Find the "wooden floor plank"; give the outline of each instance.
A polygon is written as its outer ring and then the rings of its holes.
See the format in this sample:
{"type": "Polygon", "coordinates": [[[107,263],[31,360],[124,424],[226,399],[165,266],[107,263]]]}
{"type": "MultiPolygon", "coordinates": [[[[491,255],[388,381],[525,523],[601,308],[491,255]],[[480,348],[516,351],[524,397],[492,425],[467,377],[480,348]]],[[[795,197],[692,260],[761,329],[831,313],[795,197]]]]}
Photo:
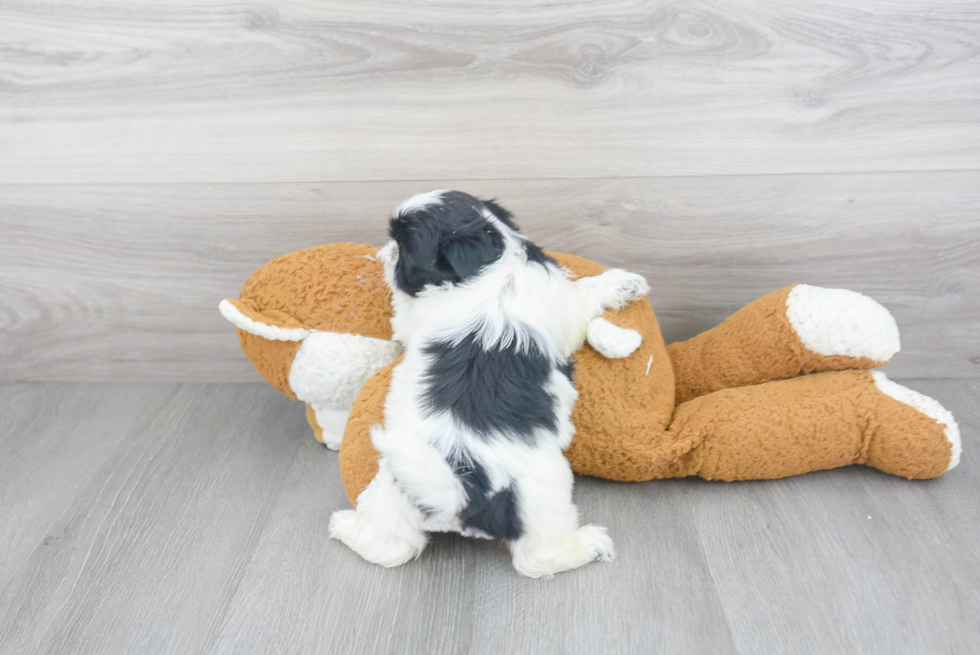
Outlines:
{"type": "Polygon", "coordinates": [[[980,162],[979,10],[970,0],[778,3],[650,2],[503,3],[476,9],[471,3],[382,0],[356,3],[271,0],[260,6],[181,1],[151,6],[136,0],[116,0],[70,5],[16,0],[0,7],[2,102],[0,106],[0,181],[8,183],[256,182],[597,177],[977,169],[980,162]]]}
{"type": "Polygon", "coordinates": [[[506,557],[480,558],[475,563],[482,579],[474,609],[473,652],[488,655],[504,652],[558,655],[566,653],[686,653],[704,655],[735,652],[735,644],[729,632],[723,606],[685,499],[692,480],[659,481],[640,485],[628,485],[597,479],[577,478],[575,496],[585,522],[607,526],[618,553],[612,563],[590,565],[572,575],[559,575],[548,581],[517,578],[506,557]]]}
{"type": "MultiPolygon", "coordinates": [[[[895,314],[903,335],[903,352],[890,368],[893,376],[969,377],[980,371],[980,216],[980,184],[976,173],[954,173],[803,176],[729,176],[702,178],[560,181],[456,181],[448,184],[482,196],[495,196],[514,211],[525,232],[546,248],[579,254],[609,265],[636,269],[652,282],[651,298],[668,341],[687,338],[716,324],[745,303],[769,291],[797,282],[854,289],[875,297],[895,314]]],[[[0,334],[0,380],[143,380],[254,381],[260,379],[240,351],[233,331],[215,309],[220,298],[235,296],[254,268],[285,252],[332,241],[385,242],[386,216],[409,194],[440,187],[438,181],[376,184],[21,186],[0,186],[0,334]]]]}
{"type": "MultiPolygon", "coordinates": [[[[65,653],[194,652],[230,599],[304,432],[302,412],[284,414],[275,408],[294,404],[263,386],[227,386],[183,385],[148,422],[132,421],[125,439],[85,487],[79,490],[50,530],[56,539],[40,541],[31,555],[11,574],[0,594],[0,651],[7,653],[52,652],[65,653]]],[[[160,386],[139,385],[144,394],[155,394],[160,386]]],[[[67,439],[98,436],[83,432],[63,435],[67,439]]],[[[95,421],[108,420],[95,413],[95,421]]]]}
{"type": "MultiPolygon", "coordinates": [[[[909,538],[905,532],[920,536],[924,547],[919,560],[912,563],[918,568],[931,567],[933,563],[940,563],[946,572],[947,596],[946,610],[932,630],[944,630],[950,653],[968,652],[976,647],[979,629],[976,618],[980,612],[980,572],[977,565],[980,559],[980,455],[978,451],[980,430],[980,380],[909,380],[902,383],[920,392],[940,400],[953,412],[964,440],[964,448],[960,466],[939,480],[927,482],[929,493],[917,493],[916,488],[886,476],[883,484],[865,485],[883,515],[891,514],[901,521],[902,533],[894,540],[882,540],[882,548],[895,566],[901,568],[907,566],[901,555],[909,538]]],[[[918,589],[910,593],[921,594],[918,589]]]]}
{"type": "Polygon", "coordinates": [[[366,563],[338,542],[328,540],[328,523],[332,511],[350,508],[339,477],[335,455],[310,439],[300,449],[220,630],[213,635],[204,652],[229,653],[300,653],[304,652],[345,653],[411,653],[466,652],[474,581],[471,562],[481,553],[473,541],[442,540],[423,554],[424,562],[389,570],[366,563]]]}
{"type": "Polygon", "coordinates": [[[721,653],[733,647],[724,630],[724,617],[684,505],[671,503],[682,498],[684,482],[656,485],[617,498],[624,485],[593,479],[579,479],[575,496],[586,519],[608,526],[622,554],[613,564],[590,566],[571,575],[545,581],[520,578],[513,570],[508,551],[499,544],[438,535],[417,562],[389,571],[366,563],[338,542],[325,540],[330,512],[349,506],[338,477],[321,478],[321,448],[303,446],[219,634],[208,652],[231,653],[329,652],[334,653],[574,653],[603,652],[603,645],[614,644],[624,652],[644,652],[664,646],[669,652],[721,653]],[[682,623],[691,630],[679,632],[669,628],[682,623]],[[316,616],[316,621],[297,621],[297,616],[316,616]]]}
{"type": "MultiPolygon", "coordinates": [[[[617,545],[618,559],[545,580],[527,580],[516,574],[500,544],[439,535],[417,561],[392,571],[367,564],[326,534],[330,512],[347,506],[334,453],[313,442],[300,407],[261,385],[182,385],[169,397],[172,385],[130,384],[131,398],[116,385],[0,385],[0,398],[9,398],[10,419],[0,412],[0,462],[17,460],[9,470],[22,471],[35,461],[45,481],[65,470],[20,447],[9,435],[35,433],[48,443],[60,424],[80,426],[65,441],[126,433],[95,473],[74,494],[50,530],[60,538],[38,543],[0,590],[0,653],[305,653],[520,653],[673,652],[727,654],[839,652],[968,653],[980,637],[980,549],[975,530],[980,521],[980,380],[911,380],[905,384],[938,399],[957,416],[965,445],[961,467],[934,481],[907,481],[857,466],[774,481],[733,483],[680,479],[630,485],[579,477],[575,492],[584,520],[607,526],[617,545]],[[59,409],[63,415],[49,421],[16,415],[16,407],[59,409]],[[107,411],[123,401],[145,409],[107,416],[107,411]]],[[[32,502],[43,505],[64,488],[57,482],[31,487],[32,502]]]]}
{"type": "Polygon", "coordinates": [[[976,617],[980,611],[980,562],[976,537],[980,511],[980,481],[975,464],[980,422],[974,408],[980,388],[976,381],[906,381],[910,387],[935,394],[958,417],[969,459],[938,480],[908,481],[861,467],[849,467],[781,480],[723,484],[706,483],[690,498],[701,542],[719,590],[739,653],[881,652],[910,654],[970,651],[980,633],[976,617]],[[952,504],[958,511],[936,511],[952,504]]]}
{"type": "Polygon", "coordinates": [[[4,386],[0,398],[0,521],[0,589],[39,544],[49,545],[71,536],[51,528],[64,528],[56,522],[65,508],[101,469],[123,441],[159,412],[161,404],[173,397],[177,385],[169,384],[130,386],[119,384],[89,384],[85,385],[55,384],[17,384],[4,386]]]}

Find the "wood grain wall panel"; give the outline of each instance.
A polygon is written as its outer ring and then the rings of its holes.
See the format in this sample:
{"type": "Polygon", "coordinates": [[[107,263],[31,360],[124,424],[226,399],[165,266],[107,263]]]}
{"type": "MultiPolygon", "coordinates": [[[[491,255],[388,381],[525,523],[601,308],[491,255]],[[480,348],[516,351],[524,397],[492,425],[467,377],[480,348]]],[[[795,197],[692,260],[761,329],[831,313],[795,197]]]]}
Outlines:
{"type": "Polygon", "coordinates": [[[123,0],[70,4],[14,0],[0,5],[0,183],[171,183],[499,179],[972,169],[980,167],[980,8],[971,0],[771,2],[506,2],[475,6],[471,3],[378,1],[353,3],[285,0],[254,4],[179,1],[160,4],[123,0]]]}
{"type": "Polygon", "coordinates": [[[903,352],[889,370],[893,376],[965,377],[980,374],[980,184],[977,172],[956,172],[527,181],[481,181],[234,185],[0,185],[0,380],[259,380],[215,306],[221,298],[237,295],[243,281],[260,264],[287,251],[334,241],[385,242],[386,216],[401,199],[415,192],[448,186],[499,199],[514,211],[526,233],[547,248],[575,253],[644,273],[652,284],[651,298],[669,341],[687,338],[713,325],[745,303],[769,291],[796,282],[854,289],[878,299],[895,314],[903,334],[903,352]]]}

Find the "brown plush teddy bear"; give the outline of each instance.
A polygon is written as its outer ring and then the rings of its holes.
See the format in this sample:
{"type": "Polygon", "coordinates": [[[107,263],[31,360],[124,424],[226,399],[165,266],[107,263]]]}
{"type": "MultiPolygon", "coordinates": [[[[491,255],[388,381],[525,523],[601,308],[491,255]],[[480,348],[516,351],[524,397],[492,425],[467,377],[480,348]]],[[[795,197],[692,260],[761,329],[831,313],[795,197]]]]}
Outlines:
{"type": "MultiPolygon", "coordinates": [[[[775,291],[745,306],[717,327],[684,342],[665,345],[653,309],[645,299],[604,316],[609,322],[642,335],[640,345],[626,357],[608,358],[587,343],[574,356],[579,397],[573,413],[576,435],[566,454],[575,472],[624,482],[690,476],[721,480],[771,479],[858,463],[907,478],[934,478],[958,465],[961,447],[958,428],[951,414],[935,401],[869,370],[887,363],[899,350],[898,330],[889,312],[871,299],[851,291],[798,285],[775,291]]],[[[369,437],[370,426],[382,422],[384,398],[400,347],[391,340],[391,308],[376,247],[345,242],[298,251],[270,261],[248,279],[239,298],[221,301],[221,313],[236,326],[243,350],[264,378],[284,395],[307,403],[307,417],[319,441],[340,449],[341,476],[352,503],[377,473],[377,456],[369,437]]],[[[576,276],[594,276],[605,270],[599,264],[571,255],[548,253],[576,276]]]]}

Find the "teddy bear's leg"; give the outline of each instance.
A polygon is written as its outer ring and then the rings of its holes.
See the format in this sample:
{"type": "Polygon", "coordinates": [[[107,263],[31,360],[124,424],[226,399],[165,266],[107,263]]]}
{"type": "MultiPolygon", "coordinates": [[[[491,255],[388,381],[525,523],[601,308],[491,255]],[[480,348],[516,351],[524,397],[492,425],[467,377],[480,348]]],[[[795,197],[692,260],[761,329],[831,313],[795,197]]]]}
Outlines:
{"type": "Polygon", "coordinates": [[[883,374],[858,370],[821,373],[758,385],[718,391],[693,400],[678,407],[670,430],[674,437],[694,444],[694,448],[676,461],[676,468],[664,472],[673,475],[696,475],[707,479],[738,480],[777,478],[858,463],[907,478],[929,478],[938,476],[958,464],[960,448],[959,432],[953,417],[935,401],[887,380],[883,374]]]}
{"type": "Polygon", "coordinates": [[[677,404],[717,390],[763,383],[814,372],[853,369],[868,369],[887,363],[898,351],[900,346],[897,326],[889,311],[873,300],[856,292],[840,289],[829,289],[807,285],[795,285],[766,295],[748,304],[718,326],[684,342],[671,344],[667,349],[675,370],[677,404]]]}
{"type": "Polygon", "coordinates": [[[306,404],[306,417],[317,441],[332,450],[339,450],[349,414],[348,410],[324,410],[316,411],[311,404],[306,404]],[[320,425],[319,421],[324,421],[324,426],[320,425]]]}
{"type": "Polygon", "coordinates": [[[865,463],[882,471],[911,478],[923,478],[934,477],[957,466],[960,461],[962,446],[959,428],[952,414],[936,400],[889,380],[883,372],[873,371],[871,375],[878,390],[888,398],[882,401],[880,425],[878,432],[870,441],[865,463]],[[915,417],[909,417],[907,424],[902,416],[910,414],[908,407],[917,410],[915,417]],[[948,450],[948,461],[943,469],[942,462],[946,460],[948,450]],[[924,464],[930,461],[936,462],[929,467],[924,464]],[[927,417],[933,421],[924,420],[921,416],[927,417]]]}
{"type": "Polygon", "coordinates": [[[592,525],[579,526],[578,510],[572,501],[573,476],[569,463],[558,449],[553,452],[536,451],[527,461],[533,468],[533,473],[523,475],[516,481],[519,512],[522,534],[518,539],[509,542],[514,566],[521,574],[532,578],[549,577],[556,573],[577,568],[594,561],[609,561],[615,557],[612,541],[603,527],[592,525]]]}
{"type": "Polygon", "coordinates": [[[315,439],[322,444],[324,443],[323,430],[316,421],[316,414],[311,405],[307,404],[306,407],[306,416],[308,423],[313,431],[315,439]]]}
{"type": "Polygon", "coordinates": [[[358,498],[357,509],[334,512],[330,522],[330,537],[342,542],[368,561],[387,567],[399,566],[420,555],[427,543],[427,538],[422,526],[424,515],[400,490],[386,462],[382,459],[379,463],[378,473],[358,498]]]}

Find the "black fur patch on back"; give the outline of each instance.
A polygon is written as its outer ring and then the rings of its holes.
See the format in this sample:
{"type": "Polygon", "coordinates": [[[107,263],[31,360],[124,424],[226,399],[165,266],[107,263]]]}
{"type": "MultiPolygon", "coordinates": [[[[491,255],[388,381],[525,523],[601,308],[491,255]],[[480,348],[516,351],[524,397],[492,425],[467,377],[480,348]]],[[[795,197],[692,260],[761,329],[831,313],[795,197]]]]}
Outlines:
{"type": "Polygon", "coordinates": [[[389,235],[397,242],[399,255],[394,278],[400,290],[414,296],[427,286],[448,283],[458,284],[478,274],[481,269],[497,260],[504,251],[503,236],[481,212],[483,202],[462,192],[452,191],[442,194],[439,202],[412,209],[390,219],[389,235]]]}
{"type": "Polygon", "coordinates": [[[496,492],[492,491],[489,480],[484,469],[477,464],[457,463],[450,462],[455,473],[462,483],[468,499],[468,504],[459,515],[464,527],[479,530],[491,538],[512,540],[520,537],[523,531],[518,509],[516,494],[512,484],[505,488],[496,492]]]}
{"type": "Polygon", "coordinates": [[[423,399],[432,411],[450,411],[455,419],[485,438],[495,431],[533,444],[535,428],[556,429],[556,419],[553,396],[544,388],[552,371],[552,364],[533,342],[524,353],[513,344],[485,349],[474,334],[470,333],[457,346],[447,341],[428,344],[423,351],[433,358],[424,377],[425,387],[423,399]]]}

